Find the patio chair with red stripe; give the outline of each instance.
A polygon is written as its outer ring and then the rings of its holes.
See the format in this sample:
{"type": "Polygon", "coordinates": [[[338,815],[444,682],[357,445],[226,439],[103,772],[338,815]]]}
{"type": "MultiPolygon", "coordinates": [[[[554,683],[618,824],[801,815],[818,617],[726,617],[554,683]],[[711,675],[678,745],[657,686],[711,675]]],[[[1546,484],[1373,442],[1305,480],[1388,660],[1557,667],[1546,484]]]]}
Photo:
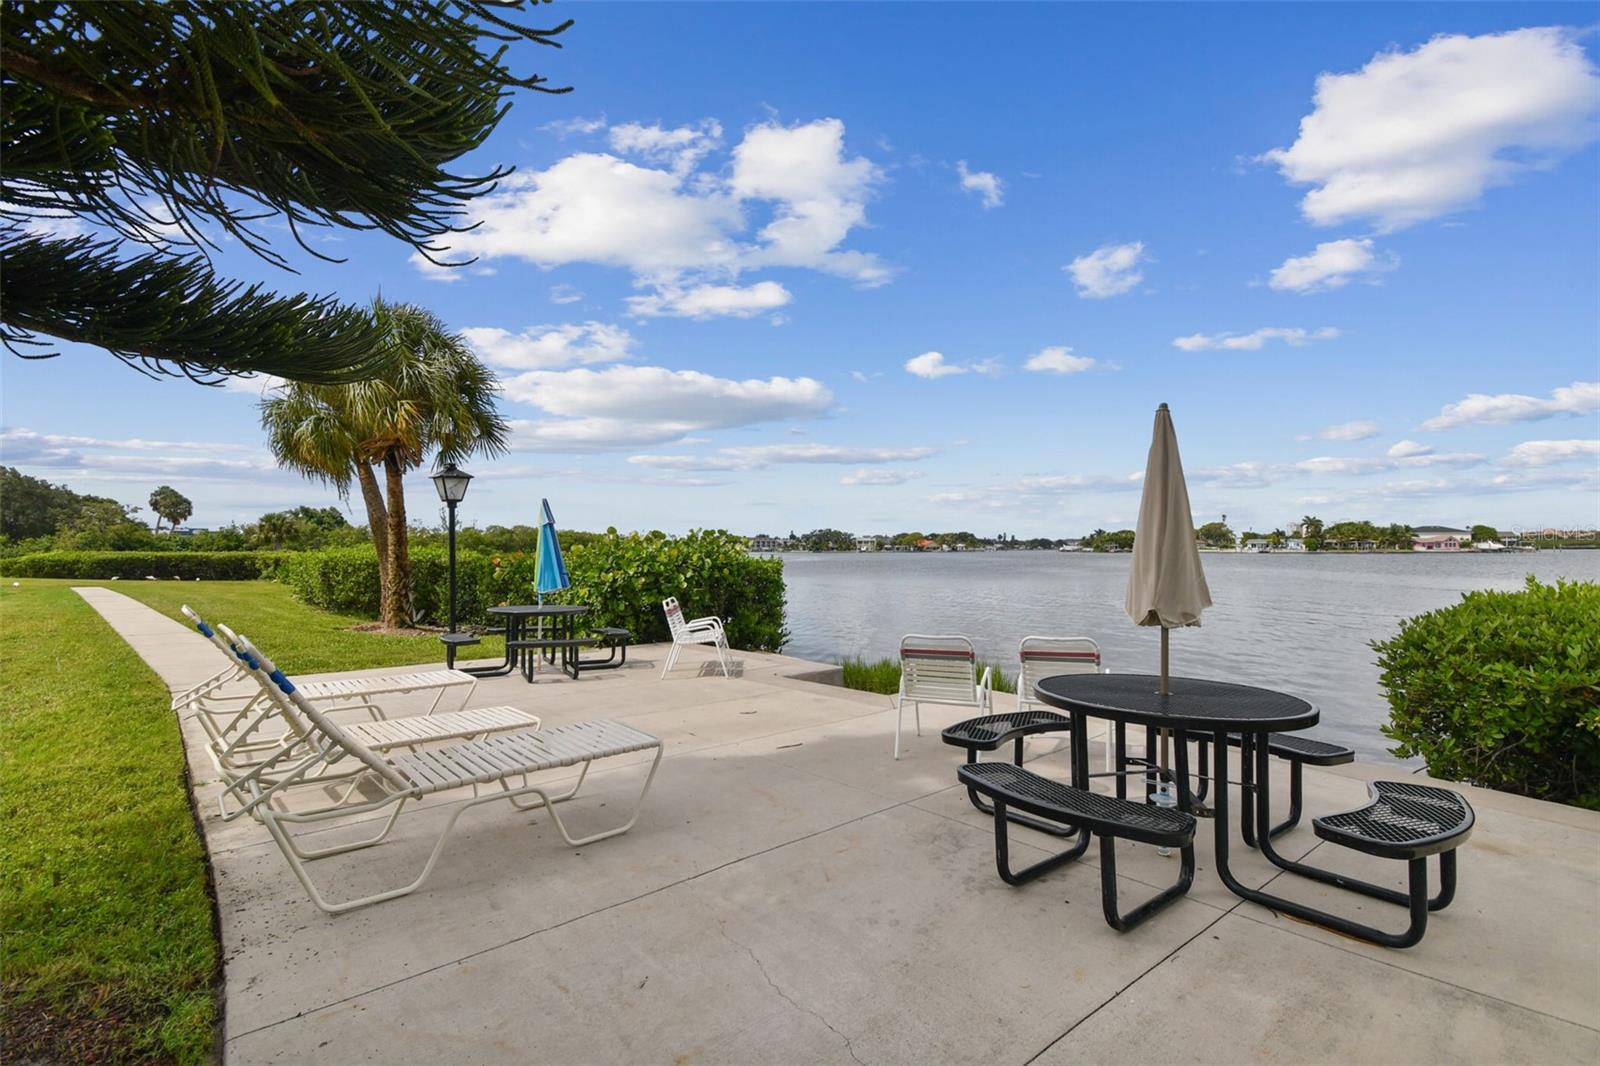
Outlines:
{"type": "Polygon", "coordinates": [[[896,703],[895,760],[900,757],[903,708],[908,701],[914,708],[916,735],[921,736],[920,703],[928,703],[975,708],[981,713],[992,713],[992,687],[991,668],[985,668],[980,679],[972,641],[962,636],[909,634],[900,643],[901,683],[896,703]]]}
{"type": "MultiPolygon", "coordinates": [[[[1019,649],[1019,669],[1016,690],[1016,710],[1020,712],[1040,710],[1055,711],[1034,699],[1034,686],[1042,678],[1064,674],[1083,674],[1104,672],[1099,646],[1093,639],[1081,637],[1057,637],[1033,635],[1022,639],[1019,649]]],[[[1107,769],[1110,768],[1110,736],[1107,740],[1107,769]]]]}

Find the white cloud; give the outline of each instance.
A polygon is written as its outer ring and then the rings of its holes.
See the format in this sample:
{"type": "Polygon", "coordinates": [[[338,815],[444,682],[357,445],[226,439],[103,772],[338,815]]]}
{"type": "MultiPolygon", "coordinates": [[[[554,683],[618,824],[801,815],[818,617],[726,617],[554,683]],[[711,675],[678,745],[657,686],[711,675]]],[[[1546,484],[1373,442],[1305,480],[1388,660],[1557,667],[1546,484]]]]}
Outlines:
{"type": "Polygon", "coordinates": [[[1324,73],[1317,78],[1314,110],[1302,119],[1294,145],[1265,153],[1291,183],[1316,186],[1300,202],[1304,218],[1320,226],[1371,218],[1381,231],[1391,231],[1475,204],[1487,187],[1506,184],[1527,170],[1550,165],[1595,139],[1600,78],[1571,29],[1540,27],[1480,36],[1440,35],[1411,52],[1383,52],[1354,74],[1324,73]]]}
{"type": "Polygon", "coordinates": [[[575,117],[571,119],[557,120],[539,126],[540,131],[551,132],[562,138],[573,135],[586,135],[598,132],[606,128],[607,122],[605,115],[594,118],[575,117]]]}
{"type": "Polygon", "coordinates": [[[549,291],[549,301],[557,304],[568,304],[578,302],[584,298],[584,294],[571,285],[563,283],[551,287],[549,291]]]}
{"type": "Polygon", "coordinates": [[[910,480],[922,477],[922,471],[897,469],[862,467],[840,478],[839,484],[849,486],[889,486],[903,484],[910,480]]]}
{"type": "Polygon", "coordinates": [[[1387,456],[1394,458],[1408,458],[1430,454],[1435,450],[1432,446],[1407,439],[1397,442],[1388,449],[1387,456]]]}
{"type": "Polygon", "coordinates": [[[1518,466],[1542,466],[1579,459],[1591,459],[1600,455],[1600,440],[1586,439],[1538,440],[1524,442],[1514,446],[1502,461],[1507,465],[1518,466]]]}
{"type": "Polygon", "coordinates": [[[1136,267],[1147,258],[1142,241],[1103,246],[1090,253],[1076,258],[1063,269],[1069,273],[1078,289],[1078,296],[1086,298],[1107,298],[1129,292],[1143,281],[1143,273],[1136,267]]]}
{"type": "Polygon", "coordinates": [[[1333,441],[1357,441],[1371,438],[1379,432],[1379,424],[1369,420],[1356,420],[1349,422],[1327,426],[1313,433],[1297,435],[1296,440],[1304,441],[1313,439],[1333,441]]]}
{"type": "Polygon", "coordinates": [[[996,175],[990,172],[969,170],[967,161],[961,160],[956,164],[961,188],[978,196],[985,210],[1002,206],[1004,198],[1004,182],[996,175]]]}
{"type": "Polygon", "coordinates": [[[703,157],[720,146],[723,131],[720,123],[712,119],[705,119],[696,125],[667,129],[659,125],[645,126],[633,122],[610,127],[608,138],[612,149],[621,154],[632,154],[654,163],[666,164],[675,174],[687,174],[695,168],[703,157]]]}
{"type": "Polygon", "coordinates": [[[746,253],[747,264],[807,267],[851,278],[864,285],[883,284],[893,273],[874,256],[860,252],[835,250],[851,229],[866,222],[865,204],[873,188],[882,178],[880,169],[864,157],[846,158],[844,146],[845,125],[840,120],[830,118],[790,127],[769,123],[751,128],[733,152],[733,170],[727,186],[741,200],[771,201],[775,217],[758,234],[765,244],[746,253]]]}
{"type": "Polygon", "coordinates": [[[680,130],[632,124],[612,128],[612,144],[652,165],[640,165],[610,153],[588,152],[571,155],[542,170],[521,170],[502,181],[496,191],[473,201],[479,227],[452,237],[449,257],[517,258],[548,268],[579,261],[630,270],[641,284],[685,287],[767,266],[801,267],[838,275],[868,286],[886,283],[895,272],[874,255],[840,247],[852,230],[866,223],[866,203],[881,177],[881,170],[866,158],[846,155],[844,123],[830,117],[790,127],[769,122],[748,129],[731,154],[731,171],[699,167],[703,156],[714,148],[722,131],[712,119],[680,130]],[[767,210],[771,218],[752,240],[744,239],[748,210],[767,210]]]}
{"type": "Polygon", "coordinates": [[[1176,338],[1172,342],[1175,347],[1185,351],[1195,351],[1216,349],[1227,350],[1259,350],[1270,341],[1281,341],[1292,346],[1302,346],[1313,341],[1330,340],[1339,337],[1339,331],[1331,327],[1310,331],[1303,328],[1283,328],[1265,327],[1246,334],[1222,333],[1209,335],[1199,334],[1176,338]]]}
{"type": "Polygon", "coordinates": [[[927,379],[935,379],[951,375],[964,374],[970,372],[968,367],[946,362],[944,355],[937,351],[929,351],[908,359],[903,368],[910,374],[927,379]]]}
{"type": "Polygon", "coordinates": [[[426,280],[444,283],[454,283],[466,279],[468,272],[465,264],[448,265],[455,260],[436,262],[419,252],[413,252],[409,257],[409,261],[426,280]]]}
{"type": "Polygon", "coordinates": [[[658,367],[619,365],[599,371],[587,369],[528,371],[502,383],[509,398],[541,408],[554,419],[513,422],[514,449],[582,451],[682,441],[697,431],[821,416],[831,407],[833,395],[819,382],[809,378],[725,379],[695,371],[676,371],[658,367]]]}
{"type": "Polygon", "coordinates": [[[1074,355],[1071,348],[1066,346],[1052,346],[1041,349],[1027,360],[1024,365],[1025,370],[1040,372],[1051,372],[1063,375],[1079,373],[1094,368],[1097,364],[1093,358],[1074,355]]]}
{"type": "Polygon", "coordinates": [[[1342,287],[1354,277],[1392,270],[1398,265],[1398,258],[1392,255],[1381,258],[1375,254],[1371,238],[1347,239],[1318,243],[1311,254],[1287,259],[1271,273],[1268,284],[1274,290],[1298,292],[1304,294],[1342,287]]]}
{"type": "Polygon", "coordinates": [[[248,377],[238,376],[230,376],[223,379],[220,385],[224,390],[248,395],[259,398],[269,391],[288,383],[285,379],[271,374],[259,374],[248,377]]]}
{"type": "Polygon", "coordinates": [[[1403,469],[1436,466],[1473,466],[1483,463],[1486,457],[1477,453],[1428,453],[1402,456],[1339,457],[1316,457],[1293,463],[1293,469],[1305,473],[1324,475],[1352,474],[1357,475],[1403,469]]]}
{"type": "Polygon", "coordinates": [[[629,456],[628,463],[654,468],[684,471],[721,471],[761,469],[775,465],[804,464],[842,464],[908,462],[924,459],[934,454],[934,449],[926,447],[891,448],[846,446],[817,443],[797,443],[730,447],[722,448],[710,455],[666,455],[650,454],[629,456]]]}
{"type": "Polygon", "coordinates": [[[685,317],[700,320],[721,316],[747,318],[783,307],[791,302],[793,295],[782,285],[773,281],[763,281],[747,286],[706,284],[687,289],[667,285],[648,295],[631,297],[627,300],[630,314],[637,317],[685,317]]]}
{"type": "Polygon", "coordinates": [[[82,435],[41,433],[25,427],[0,429],[0,460],[21,468],[50,470],[53,476],[106,481],[135,481],[161,478],[207,480],[237,478],[257,479],[278,469],[261,446],[224,442],[169,441],[132,438],[113,439],[82,435]]]}
{"type": "Polygon", "coordinates": [[[1600,382],[1580,382],[1552,390],[1549,400],[1521,394],[1469,394],[1465,399],[1444,406],[1439,415],[1424,421],[1422,428],[1435,431],[1471,424],[1502,424],[1545,419],[1561,415],[1581,415],[1600,411],[1600,382]]]}
{"type": "Polygon", "coordinates": [[[579,324],[533,326],[517,334],[495,327],[467,327],[461,333],[485,361],[499,367],[521,370],[546,370],[588,364],[622,362],[632,357],[635,341],[627,329],[595,321],[579,324]]]}

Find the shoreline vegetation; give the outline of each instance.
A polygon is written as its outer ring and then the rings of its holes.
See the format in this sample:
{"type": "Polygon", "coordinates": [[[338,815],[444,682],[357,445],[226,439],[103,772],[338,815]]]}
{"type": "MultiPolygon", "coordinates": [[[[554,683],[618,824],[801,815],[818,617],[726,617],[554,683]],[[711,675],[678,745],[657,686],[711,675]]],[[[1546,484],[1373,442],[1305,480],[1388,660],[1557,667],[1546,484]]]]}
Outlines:
{"type": "MultiPolygon", "coordinates": [[[[895,696],[900,688],[900,666],[898,660],[891,658],[868,660],[861,657],[847,657],[839,661],[843,676],[843,687],[862,691],[895,696]]],[[[999,664],[979,660],[976,667],[977,676],[981,677],[985,669],[992,669],[991,681],[994,693],[1015,694],[1015,679],[1006,675],[999,664]]]]}

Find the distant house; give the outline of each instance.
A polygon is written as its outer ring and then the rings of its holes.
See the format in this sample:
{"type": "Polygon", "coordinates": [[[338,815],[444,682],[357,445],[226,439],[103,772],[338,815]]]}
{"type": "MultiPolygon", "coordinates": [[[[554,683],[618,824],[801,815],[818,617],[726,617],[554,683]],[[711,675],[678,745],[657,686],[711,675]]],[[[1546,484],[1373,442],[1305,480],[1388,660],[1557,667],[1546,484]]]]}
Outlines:
{"type": "Polygon", "coordinates": [[[765,534],[761,534],[749,538],[749,551],[753,553],[774,553],[783,549],[783,540],[765,534]]]}
{"type": "Polygon", "coordinates": [[[1499,542],[1507,547],[1516,547],[1520,546],[1522,538],[1520,532],[1512,531],[1502,530],[1497,532],[1497,538],[1499,542]]]}
{"type": "Polygon", "coordinates": [[[930,551],[939,550],[940,546],[937,542],[929,538],[922,538],[915,544],[918,551],[930,551]]]}
{"type": "Polygon", "coordinates": [[[1412,531],[1419,537],[1428,536],[1452,535],[1461,540],[1470,540],[1470,530],[1452,527],[1436,526],[1415,526],[1412,531]]]}
{"type": "Polygon", "coordinates": [[[1416,536],[1413,542],[1413,551],[1436,551],[1457,552],[1462,549],[1462,538],[1455,533],[1430,533],[1416,536]]]}
{"type": "Polygon", "coordinates": [[[1298,537],[1290,537],[1286,539],[1280,550],[1301,552],[1305,551],[1305,544],[1303,538],[1298,537]]]}
{"type": "Polygon", "coordinates": [[[857,552],[874,552],[880,550],[880,539],[876,537],[858,537],[855,541],[857,552]]]}
{"type": "Polygon", "coordinates": [[[1244,541],[1238,550],[1244,552],[1258,553],[1267,551],[1269,547],[1269,542],[1265,539],[1252,538],[1244,541]]]}

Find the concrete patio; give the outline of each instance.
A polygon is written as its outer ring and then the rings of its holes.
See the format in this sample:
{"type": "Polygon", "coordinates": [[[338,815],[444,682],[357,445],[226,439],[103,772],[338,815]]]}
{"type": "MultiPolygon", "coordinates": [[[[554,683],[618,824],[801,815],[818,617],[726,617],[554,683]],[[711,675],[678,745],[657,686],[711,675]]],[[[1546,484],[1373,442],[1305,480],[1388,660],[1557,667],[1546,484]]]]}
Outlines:
{"type": "MultiPolygon", "coordinates": [[[[313,907],[259,823],[216,817],[217,783],[197,724],[183,723],[204,831],[215,873],[225,962],[225,1053],[228,1063],[769,1063],[1600,1062],[1600,814],[1466,787],[1478,825],[1460,857],[1460,893],[1416,948],[1400,952],[1367,946],[1237,899],[1214,876],[1208,823],[1199,836],[1199,869],[1190,895],[1130,934],[1116,934],[1101,919],[1095,853],[1020,889],[995,876],[991,825],[954,785],[958,755],[936,736],[960,712],[932,710],[901,762],[891,761],[892,700],[822,684],[831,668],[781,656],[736,652],[736,677],[724,680],[711,657],[687,650],[671,678],[658,680],[661,647],[633,648],[627,669],[525,683],[517,676],[480,682],[469,705],[514,704],[555,723],[616,717],[662,738],[667,753],[636,829],[579,850],[566,847],[544,817],[493,804],[468,813],[430,881],[414,895],[332,918],[313,907]]],[[[78,590],[175,690],[216,671],[220,655],[194,632],[107,588],[78,590]]],[[[403,818],[391,843],[313,864],[337,899],[409,880],[425,859],[450,794],[403,818]]],[[[1285,874],[1238,844],[1234,871],[1283,895],[1391,928],[1405,924],[1402,910],[1285,874]]],[[[606,761],[569,807],[574,833],[610,825],[633,798],[645,766],[634,756],[606,761]]],[[[1366,780],[1404,771],[1361,763],[1305,775],[1310,814],[1359,806],[1366,780]]],[[[1405,867],[1319,844],[1305,821],[1279,847],[1400,888],[1405,867]]],[[[1176,860],[1125,844],[1118,867],[1129,904],[1171,881],[1176,860]]],[[[1013,837],[1019,866],[1053,849],[1050,839],[1018,828],[1013,837]]],[[[1043,741],[1036,769],[1065,777],[1065,762],[1043,741]]]]}

